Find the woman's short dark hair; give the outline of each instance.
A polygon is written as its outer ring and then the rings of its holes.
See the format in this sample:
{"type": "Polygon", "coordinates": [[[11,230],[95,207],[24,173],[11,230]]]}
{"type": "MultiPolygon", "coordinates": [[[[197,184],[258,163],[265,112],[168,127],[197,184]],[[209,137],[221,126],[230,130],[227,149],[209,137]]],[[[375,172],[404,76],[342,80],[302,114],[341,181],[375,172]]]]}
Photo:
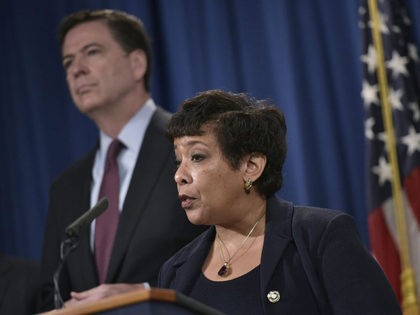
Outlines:
{"type": "Polygon", "coordinates": [[[61,49],[62,47],[67,33],[76,26],[83,23],[100,20],[104,22],[108,27],[113,37],[120,45],[127,54],[137,49],[143,50],[145,52],[147,60],[147,68],[144,76],[145,88],[148,92],[150,89],[151,60],[152,59],[151,44],[143,23],[139,18],[121,11],[105,9],[106,10],[83,10],[64,17],[60,23],[58,30],[58,38],[61,49]]]}
{"type": "Polygon", "coordinates": [[[287,151],[286,138],[286,125],[283,113],[278,109],[264,100],[257,100],[246,94],[240,93],[236,94],[219,90],[210,90],[198,94],[182,103],[180,111],[174,114],[168,125],[167,135],[172,141],[176,138],[187,136],[195,136],[204,134],[204,127],[209,127],[216,137],[222,153],[233,169],[237,169],[245,156],[249,154],[261,154],[266,156],[267,161],[264,171],[254,185],[259,193],[267,197],[271,196],[282,187],[282,170],[287,151]]]}

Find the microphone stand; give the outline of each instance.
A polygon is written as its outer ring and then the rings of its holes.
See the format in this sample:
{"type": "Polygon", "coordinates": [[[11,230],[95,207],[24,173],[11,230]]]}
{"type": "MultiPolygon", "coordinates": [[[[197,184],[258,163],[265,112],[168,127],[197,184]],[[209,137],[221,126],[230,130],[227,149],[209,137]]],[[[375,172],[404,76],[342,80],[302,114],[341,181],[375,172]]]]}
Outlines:
{"type": "Polygon", "coordinates": [[[64,305],[63,300],[60,292],[59,281],[60,275],[65,262],[69,254],[78,246],[79,240],[79,236],[81,228],[88,225],[98,216],[104,212],[107,208],[109,203],[107,198],[102,198],[96,205],[87,211],[80,217],[67,227],[65,231],[65,237],[62,241],[60,245],[60,262],[53,276],[54,294],[54,301],[55,309],[60,309],[64,305]]]}
{"type": "Polygon", "coordinates": [[[53,276],[54,292],[54,304],[56,310],[62,308],[64,303],[60,292],[59,281],[62,269],[66,260],[68,256],[78,245],[79,240],[78,236],[70,236],[72,237],[67,236],[61,243],[60,248],[60,262],[53,276]]]}

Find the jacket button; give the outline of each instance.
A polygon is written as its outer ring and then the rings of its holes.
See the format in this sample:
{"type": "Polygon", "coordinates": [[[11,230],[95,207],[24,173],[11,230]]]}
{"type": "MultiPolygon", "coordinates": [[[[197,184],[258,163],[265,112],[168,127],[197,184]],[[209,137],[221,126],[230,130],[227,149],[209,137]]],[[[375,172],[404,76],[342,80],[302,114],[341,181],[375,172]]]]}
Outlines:
{"type": "Polygon", "coordinates": [[[267,298],[271,303],[275,303],[279,301],[280,299],[280,293],[277,291],[271,291],[267,294],[267,298]]]}

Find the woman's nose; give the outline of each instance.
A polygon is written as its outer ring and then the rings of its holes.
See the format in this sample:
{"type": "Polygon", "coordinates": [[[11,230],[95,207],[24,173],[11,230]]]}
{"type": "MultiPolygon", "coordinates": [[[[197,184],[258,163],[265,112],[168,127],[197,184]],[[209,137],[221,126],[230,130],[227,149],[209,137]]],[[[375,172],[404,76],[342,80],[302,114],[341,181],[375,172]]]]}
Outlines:
{"type": "Polygon", "coordinates": [[[176,173],[175,171],[175,173],[174,178],[176,183],[179,185],[187,184],[188,183],[187,176],[185,170],[185,169],[182,163],[178,166],[176,173]]]}

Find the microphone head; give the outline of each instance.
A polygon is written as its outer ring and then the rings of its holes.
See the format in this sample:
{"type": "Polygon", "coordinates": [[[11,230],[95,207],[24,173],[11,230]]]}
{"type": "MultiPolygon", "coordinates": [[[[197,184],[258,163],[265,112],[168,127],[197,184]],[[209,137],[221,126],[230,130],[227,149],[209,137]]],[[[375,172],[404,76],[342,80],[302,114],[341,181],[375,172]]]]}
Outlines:
{"type": "Polygon", "coordinates": [[[80,229],[87,225],[89,225],[92,221],[106,210],[109,204],[109,200],[105,197],[103,198],[97,202],[97,204],[87,211],[81,216],[72,223],[65,229],[65,233],[67,237],[78,237],[80,233],[80,229]]]}

